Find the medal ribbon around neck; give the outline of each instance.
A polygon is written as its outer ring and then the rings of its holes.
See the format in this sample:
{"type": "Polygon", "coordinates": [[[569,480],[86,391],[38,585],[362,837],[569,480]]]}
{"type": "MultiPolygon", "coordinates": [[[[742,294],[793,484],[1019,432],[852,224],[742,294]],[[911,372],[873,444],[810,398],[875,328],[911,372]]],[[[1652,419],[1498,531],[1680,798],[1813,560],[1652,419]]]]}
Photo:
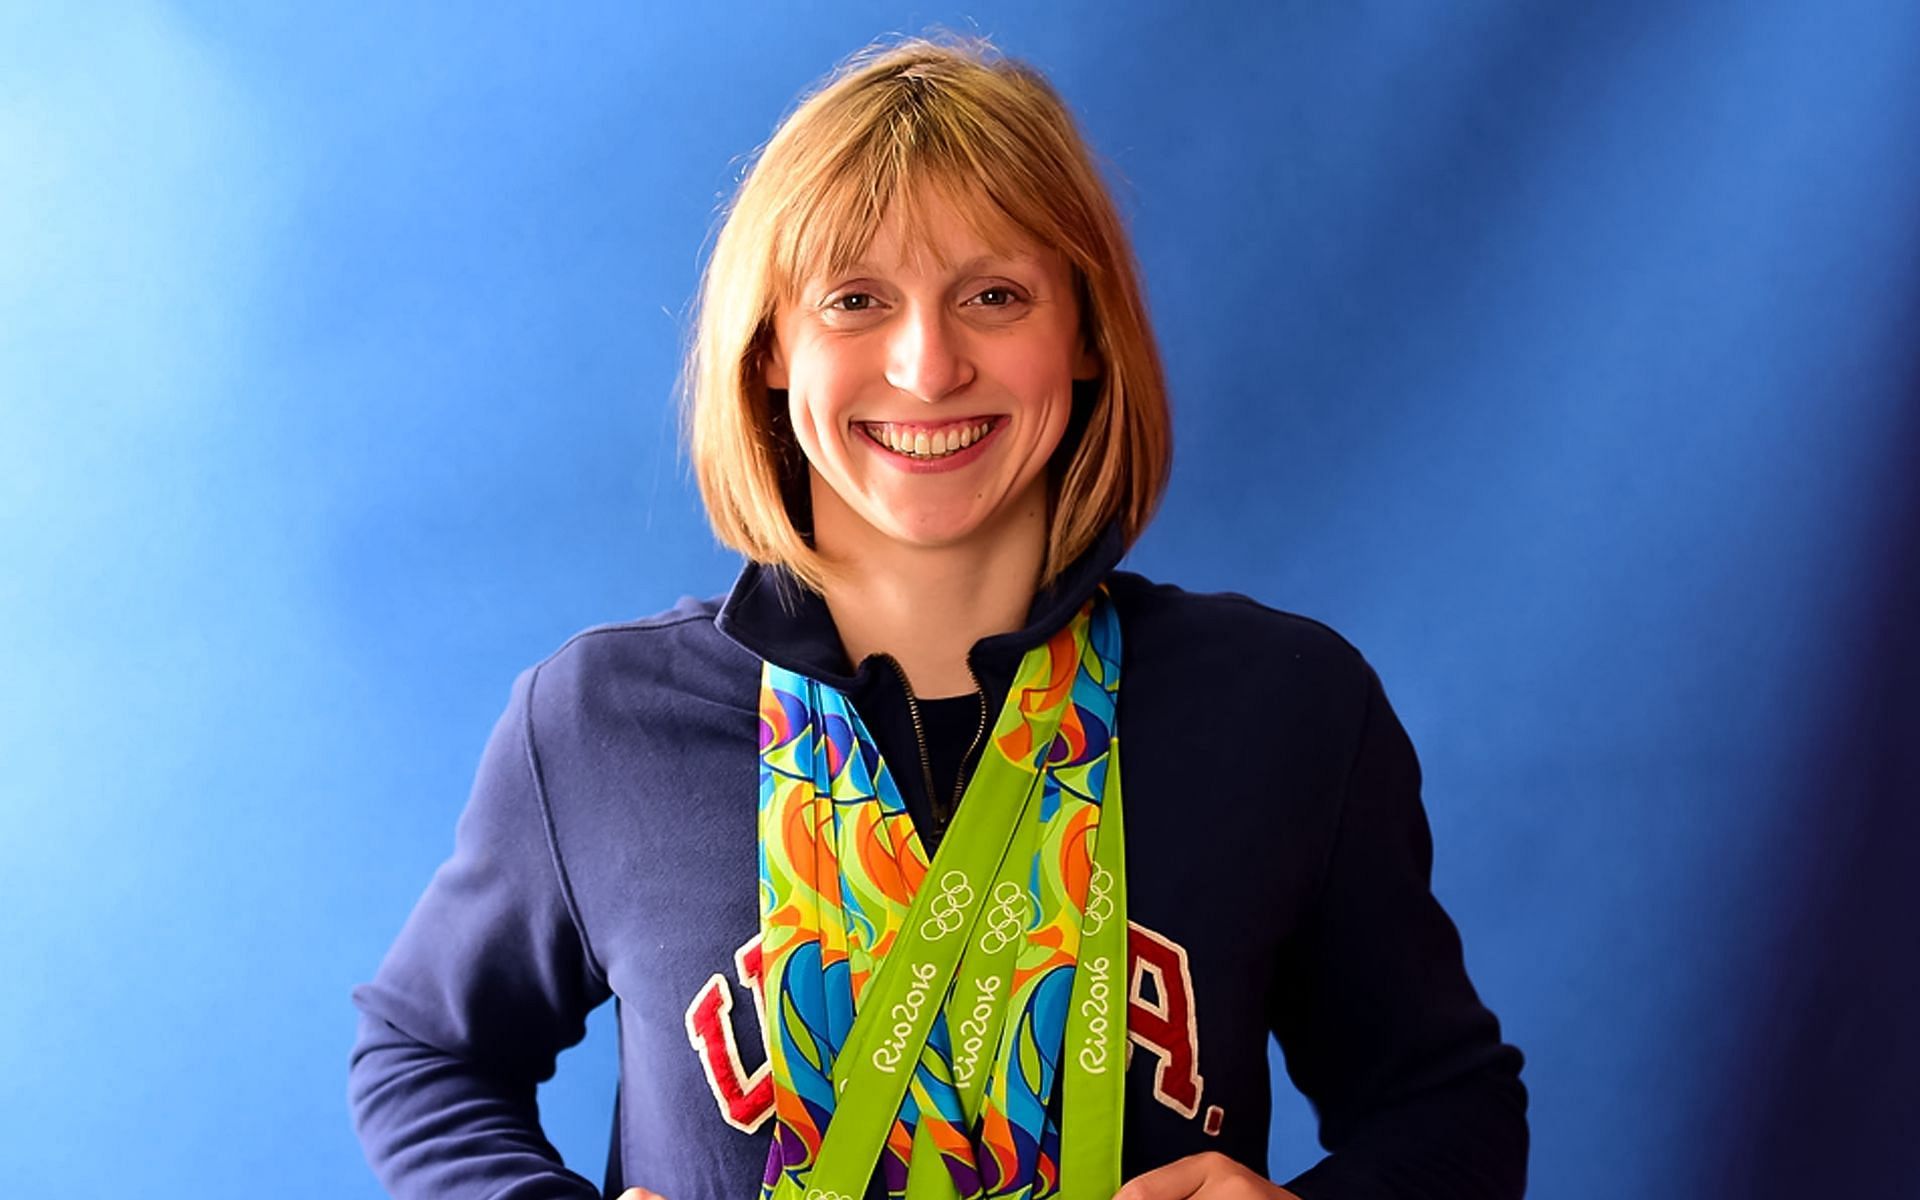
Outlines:
{"type": "Polygon", "coordinates": [[[1108,1197],[1118,1190],[1125,1035],[1127,935],[1118,743],[1114,721],[1121,651],[1119,622],[1104,586],[1055,637],[1024,655],[976,772],[937,855],[929,863],[888,767],[850,701],[836,689],[767,663],[761,689],[759,858],[763,1005],[776,1123],[760,1200],[860,1200],[877,1163],[890,1196],[910,1200],[978,1200],[1108,1197]],[[1058,1128],[1047,1111],[1055,1087],[1064,1088],[1058,1128]]]}

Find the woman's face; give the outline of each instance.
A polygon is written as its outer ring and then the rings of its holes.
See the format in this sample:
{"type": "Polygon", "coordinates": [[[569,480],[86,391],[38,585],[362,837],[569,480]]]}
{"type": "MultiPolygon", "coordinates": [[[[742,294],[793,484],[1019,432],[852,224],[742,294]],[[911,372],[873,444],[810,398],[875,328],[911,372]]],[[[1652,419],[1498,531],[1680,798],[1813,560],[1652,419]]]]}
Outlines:
{"type": "Polygon", "coordinates": [[[928,242],[917,255],[904,243],[897,210],[883,221],[862,261],[838,275],[812,277],[776,313],[767,384],[787,391],[791,425],[811,468],[816,542],[826,554],[856,553],[875,536],[915,547],[936,548],[990,541],[1037,519],[1044,531],[1047,464],[1068,425],[1073,379],[1096,377],[1099,364],[1083,344],[1072,270],[1061,253],[1022,237],[997,253],[945,199],[929,194],[924,225],[928,242]]]}

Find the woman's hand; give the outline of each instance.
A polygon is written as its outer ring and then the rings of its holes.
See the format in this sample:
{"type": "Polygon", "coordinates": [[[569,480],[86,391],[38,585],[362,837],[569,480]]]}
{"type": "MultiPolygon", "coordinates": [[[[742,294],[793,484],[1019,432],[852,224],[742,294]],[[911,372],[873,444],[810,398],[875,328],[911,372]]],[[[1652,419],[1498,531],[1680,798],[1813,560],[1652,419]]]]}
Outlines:
{"type": "Polygon", "coordinates": [[[1207,1200],[1300,1200],[1295,1194],[1252,1172],[1231,1158],[1215,1151],[1190,1156],[1137,1176],[1122,1187],[1112,1200],[1186,1200],[1189,1196],[1207,1200]]]}
{"type": "MultiPolygon", "coordinates": [[[[1214,1151],[1190,1156],[1136,1177],[1121,1188],[1113,1200],[1185,1200],[1189,1197],[1199,1197],[1203,1200],[1300,1200],[1296,1195],[1253,1173],[1232,1159],[1214,1151]]],[[[617,1200],[666,1200],[656,1193],[635,1186],[621,1193],[617,1200]]]]}

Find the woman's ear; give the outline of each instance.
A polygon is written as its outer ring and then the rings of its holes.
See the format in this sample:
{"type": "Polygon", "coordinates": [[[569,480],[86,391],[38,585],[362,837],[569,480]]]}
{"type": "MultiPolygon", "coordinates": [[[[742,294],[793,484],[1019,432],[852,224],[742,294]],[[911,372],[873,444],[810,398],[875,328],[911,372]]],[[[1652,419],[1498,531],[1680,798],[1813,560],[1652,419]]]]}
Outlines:
{"type": "Polygon", "coordinates": [[[1093,347],[1089,338],[1083,332],[1073,368],[1072,379],[1079,381],[1089,381],[1099,379],[1104,372],[1104,365],[1098,353],[1093,347]]]}
{"type": "Polygon", "coordinates": [[[771,390],[784,390],[788,388],[788,377],[786,365],[777,337],[768,337],[763,356],[764,364],[763,375],[765,386],[771,390]]]}

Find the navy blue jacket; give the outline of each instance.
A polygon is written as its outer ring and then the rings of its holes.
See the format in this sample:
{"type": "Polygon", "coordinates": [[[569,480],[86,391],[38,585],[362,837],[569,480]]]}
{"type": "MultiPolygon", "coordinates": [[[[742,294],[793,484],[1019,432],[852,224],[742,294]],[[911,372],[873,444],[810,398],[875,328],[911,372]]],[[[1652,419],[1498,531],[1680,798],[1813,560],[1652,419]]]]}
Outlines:
{"type": "MultiPolygon", "coordinates": [[[[396,1197],[593,1197],[601,1190],[564,1167],[539,1129],[534,1094],[597,1004],[618,997],[621,1082],[604,1192],[641,1185],[674,1200],[741,1199],[758,1187],[772,1126],[757,1003],[757,697],[763,657],[846,690],[921,815],[926,803],[902,678],[883,658],[850,666],[823,603],[776,571],[749,565],[724,602],[689,600],[652,619],[585,630],[519,678],[484,753],[454,844],[371,982],[353,992],[362,1015],[349,1078],[354,1119],[371,1164],[396,1197]]],[[[1524,1189],[1527,1135],[1520,1059],[1466,978],[1455,928],[1429,892],[1431,848],[1414,753],[1366,661],[1329,628],[1232,595],[1196,595],[1115,569],[1123,545],[1113,531],[1034,600],[1027,628],[978,642],[970,662],[995,713],[1023,652],[1057,630],[1104,578],[1121,618],[1131,961],[1124,1173],[1213,1149],[1265,1174],[1270,1106],[1267,1038],[1278,1036],[1291,1079],[1314,1103],[1329,1156],[1287,1185],[1308,1200],[1396,1197],[1518,1197],[1524,1189]]]]}

